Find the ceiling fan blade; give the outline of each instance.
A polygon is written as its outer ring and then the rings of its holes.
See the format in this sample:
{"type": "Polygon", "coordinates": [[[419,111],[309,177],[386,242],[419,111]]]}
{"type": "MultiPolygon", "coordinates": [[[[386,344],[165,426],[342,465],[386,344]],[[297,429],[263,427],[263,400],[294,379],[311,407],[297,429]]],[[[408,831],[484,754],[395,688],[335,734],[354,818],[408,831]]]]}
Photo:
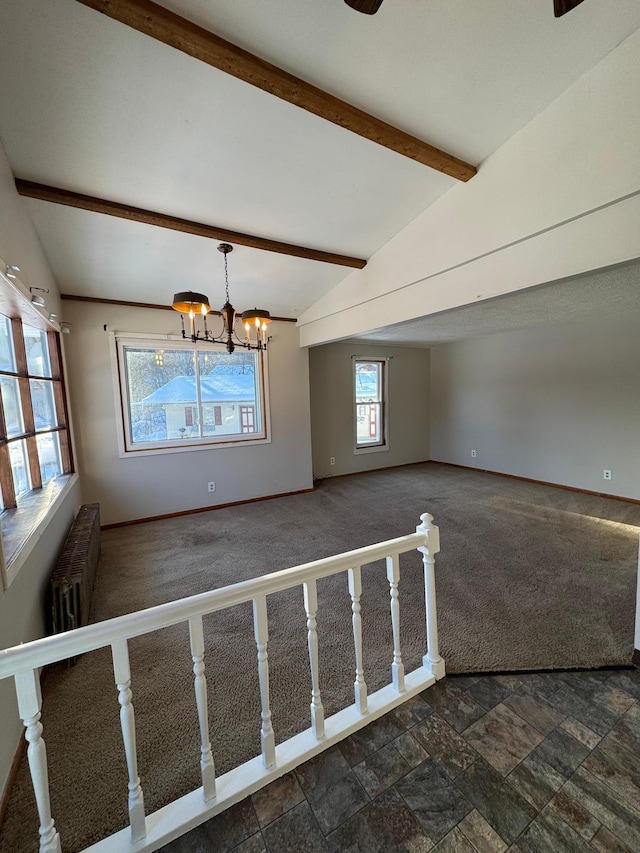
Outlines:
{"type": "Polygon", "coordinates": [[[382,0],[345,0],[348,6],[360,12],[371,15],[376,13],[381,6],[382,0]]]}
{"type": "Polygon", "coordinates": [[[554,11],[555,17],[560,17],[573,9],[580,4],[583,0],[554,0],[554,11]]]}

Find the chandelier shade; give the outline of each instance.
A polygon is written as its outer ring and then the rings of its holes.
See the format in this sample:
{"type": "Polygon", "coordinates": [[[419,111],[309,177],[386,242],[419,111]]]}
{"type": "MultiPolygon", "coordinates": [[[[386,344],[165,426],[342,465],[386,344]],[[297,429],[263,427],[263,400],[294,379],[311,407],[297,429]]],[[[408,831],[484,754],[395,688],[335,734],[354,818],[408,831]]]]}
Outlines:
{"type": "Polygon", "coordinates": [[[271,321],[270,313],[266,310],[254,308],[243,312],[241,318],[243,323],[254,323],[261,326],[264,323],[269,324],[271,321]]]}
{"type": "Polygon", "coordinates": [[[187,314],[191,311],[202,314],[211,310],[208,299],[205,295],[191,291],[185,291],[174,294],[172,306],[175,310],[183,314],[187,314]]]}

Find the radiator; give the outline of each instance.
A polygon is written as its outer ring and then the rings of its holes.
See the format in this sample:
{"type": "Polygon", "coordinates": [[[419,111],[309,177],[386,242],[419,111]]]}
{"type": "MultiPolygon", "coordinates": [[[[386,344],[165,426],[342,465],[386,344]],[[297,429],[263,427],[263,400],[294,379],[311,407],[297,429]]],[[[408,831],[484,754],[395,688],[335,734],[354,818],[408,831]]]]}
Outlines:
{"type": "Polygon", "coordinates": [[[100,526],[99,503],[82,505],[71,527],[51,578],[52,627],[53,633],[58,633],[88,624],[91,599],[100,553],[100,526]]]}

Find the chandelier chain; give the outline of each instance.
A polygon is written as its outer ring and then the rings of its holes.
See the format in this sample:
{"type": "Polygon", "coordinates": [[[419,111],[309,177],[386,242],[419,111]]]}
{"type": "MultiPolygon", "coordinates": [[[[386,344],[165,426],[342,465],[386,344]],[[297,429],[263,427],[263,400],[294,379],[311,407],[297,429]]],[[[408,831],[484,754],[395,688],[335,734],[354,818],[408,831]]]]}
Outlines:
{"type": "Polygon", "coordinates": [[[229,292],[228,269],[228,263],[227,254],[225,251],[224,256],[225,282],[226,292],[226,298],[227,304],[229,301],[229,292]]]}

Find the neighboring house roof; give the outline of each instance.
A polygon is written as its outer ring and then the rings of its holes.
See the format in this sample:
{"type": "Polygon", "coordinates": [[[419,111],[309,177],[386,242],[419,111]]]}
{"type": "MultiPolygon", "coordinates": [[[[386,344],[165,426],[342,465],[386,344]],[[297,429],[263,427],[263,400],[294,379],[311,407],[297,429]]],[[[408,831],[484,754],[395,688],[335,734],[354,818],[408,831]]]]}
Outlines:
{"type": "Polygon", "coordinates": [[[359,373],[356,379],[356,399],[360,398],[369,397],[372,399],[376,399],[377,392],[377,376],[364,373],[359,373]]]}
{"type": "MultiPolygon", "coordinates": [[[[209,375],[200,377],[201,399],[203,403],[210,402],[237,402],[255,399],[255,385],[253,371],[242,373],[237,372],[232,374],[224,372],[218,374],[216,370],[209,375]]],[[[195,376],[177,376],[139,402],[146,404],[193,403],[197,400],[195,380],[195,376]]]]}

